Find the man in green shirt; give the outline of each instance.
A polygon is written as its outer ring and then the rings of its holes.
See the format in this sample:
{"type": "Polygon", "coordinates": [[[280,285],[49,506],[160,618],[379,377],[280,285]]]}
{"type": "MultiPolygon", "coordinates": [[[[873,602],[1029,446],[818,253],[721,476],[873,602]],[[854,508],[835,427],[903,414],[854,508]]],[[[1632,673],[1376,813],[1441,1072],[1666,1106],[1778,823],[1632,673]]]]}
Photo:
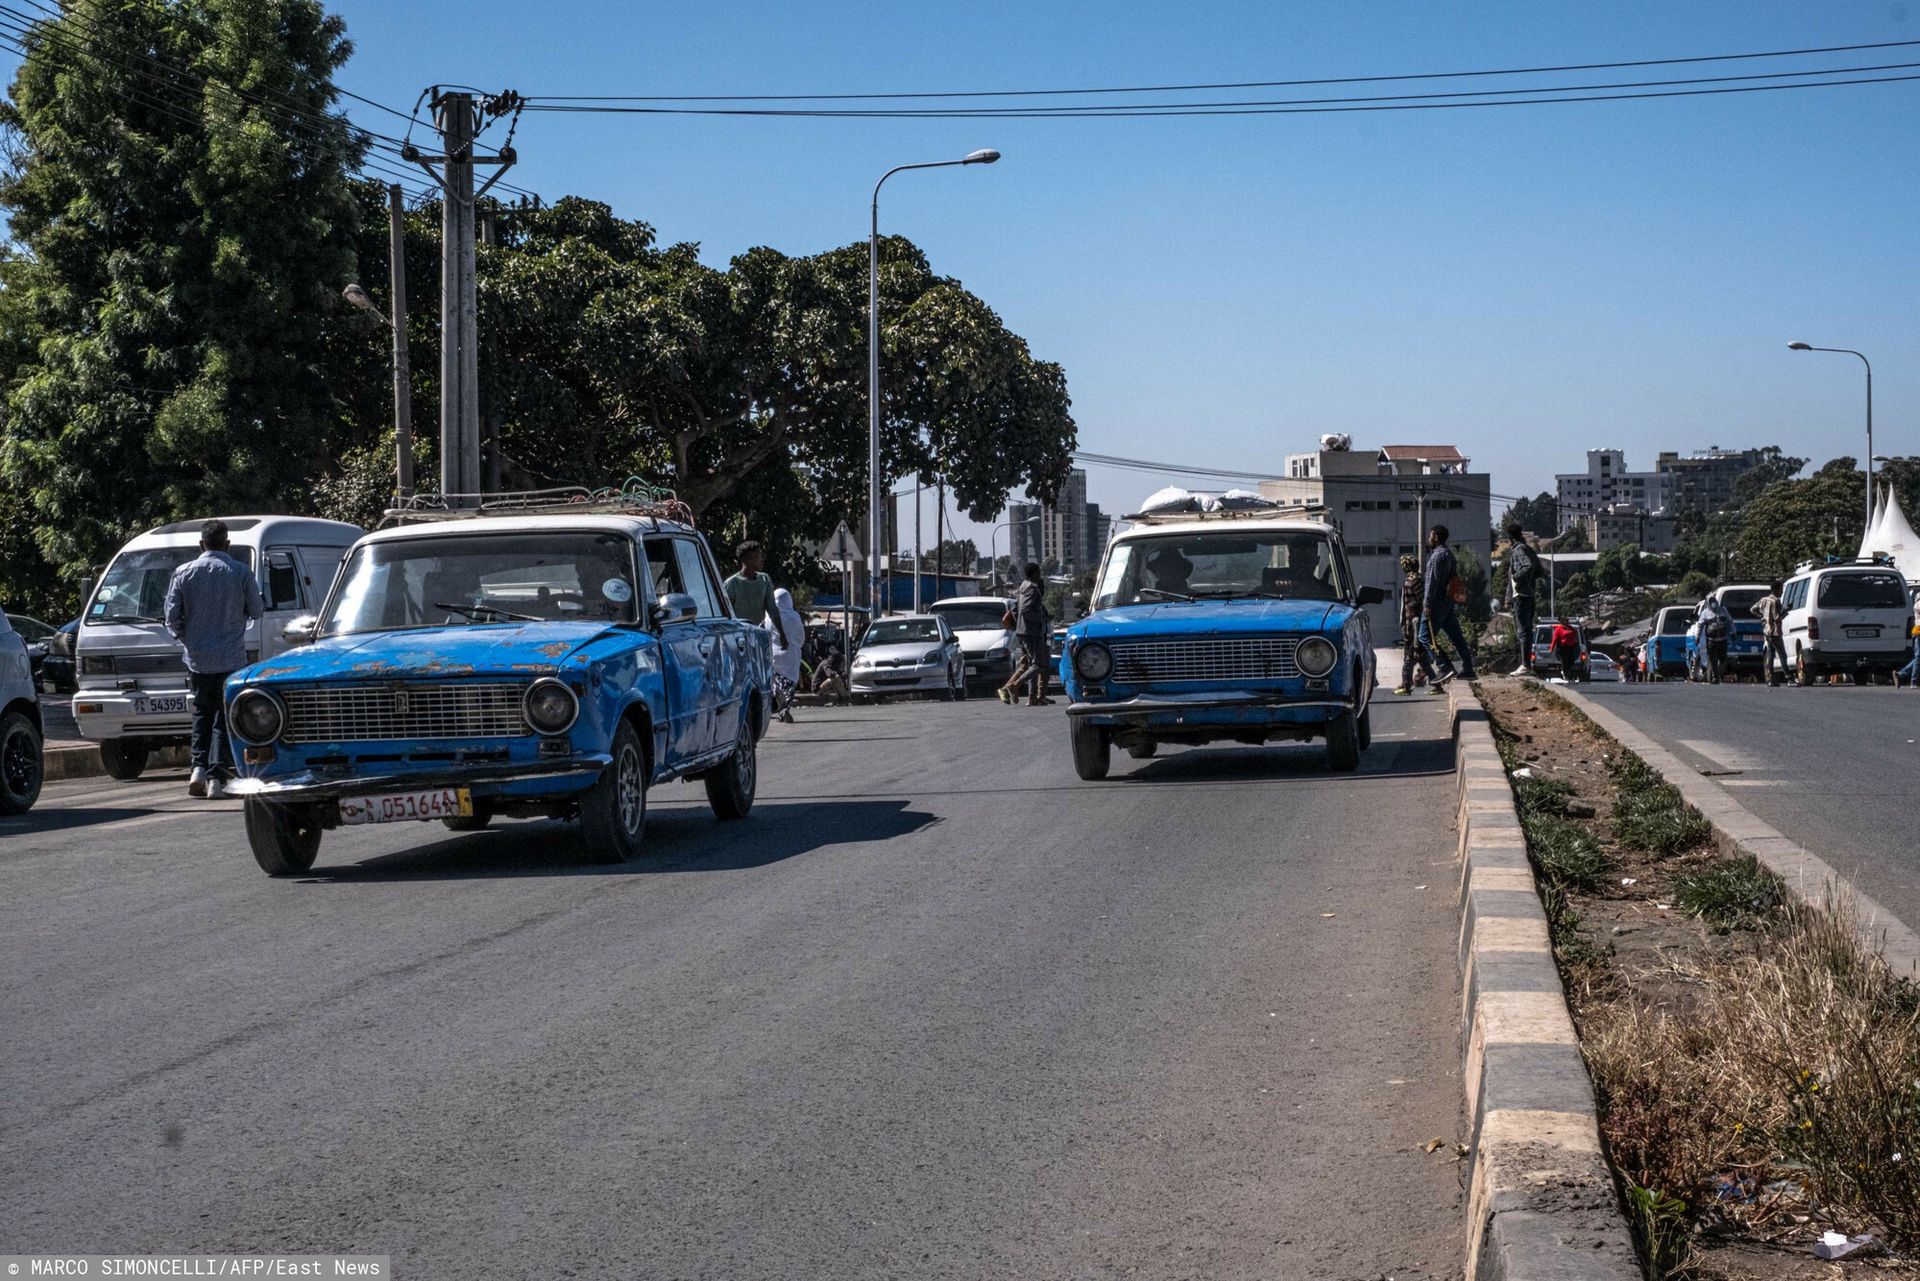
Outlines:
{"type": "Polygon", "coordinates": [[[770,616],[778,617],[773,614],[775,589],[770,577],[763,573],[764,555],[761,545],[756,541],[749,540],[742,543],[735,549],[740,568],[738,572],[724,581],[723,588],[735,617],[756,625],[765,625],[770,616]]]}

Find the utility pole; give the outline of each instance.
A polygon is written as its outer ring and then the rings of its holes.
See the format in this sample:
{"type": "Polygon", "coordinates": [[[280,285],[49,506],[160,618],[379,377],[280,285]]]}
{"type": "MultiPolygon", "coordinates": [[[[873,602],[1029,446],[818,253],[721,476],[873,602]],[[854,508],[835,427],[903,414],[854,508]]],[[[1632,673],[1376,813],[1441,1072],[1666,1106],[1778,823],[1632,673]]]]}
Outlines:
{"type": "Polygon", "coordinates": [[[442,145],[441,155],[423,154],[408,144],[401,155],[422,165],[443,192],[441,320],[441,490],[450,506],[476,503],[483,486],[478,393],[478,342],[475,224],[475,202],[516,160],[510,145],[491,156],[475,155],[475,138],[482,124],[482,112],[495,116],[519,107],[519,96],[510,91],[477,104],[473,94],[460,91],[435,92],[431,104],[442,145]],[[473,182],[476,164],[495,167],[494,176],[477,192],[473,182]]]}
{"type": "Polygon", "coordinates": [[[396,483],[398,496],[403,500],[411,497],[414,489],[414,464],[412,444],[406,279],[404,253],[404,193],[400,185],[392,183],[389,187],[390,250],[390,324],[393,356],[393,394],[397,460],[396,483]]]}

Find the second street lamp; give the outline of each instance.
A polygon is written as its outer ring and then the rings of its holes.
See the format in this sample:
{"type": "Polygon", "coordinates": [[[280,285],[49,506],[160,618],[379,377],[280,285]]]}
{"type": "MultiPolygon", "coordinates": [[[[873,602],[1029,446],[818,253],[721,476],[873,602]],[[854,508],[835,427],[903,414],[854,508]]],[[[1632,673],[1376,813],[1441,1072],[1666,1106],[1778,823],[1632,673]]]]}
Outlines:
{"type": "Polygon", "coordinates": [[[1861,360],[1866,370],[1866,427],[1867,445],[1865,466],[1866,484],[1866,505],[1864,530],[1870,530],[1873,524],[1874,506],[1873,469],[1874,457],[1873,451],[1872,378],[1871,364],[1861,352],[1850,349],[1817,347],[1801,341],[1795,341],[1788,344],[1790,351],[1812,351],[1854,355],[1861,360]]]}
{"type": "MultiPolygon", "coordinates": [[[[879,374],[878,225],[878,198],[881,186],[893,175],[907,170],[995,163],[1001,156],[997,150],[979,149],[960,159],[900,165],[886,171],[875,185],[870,206],[869,276],[870,292],[869,341],[869,407],[870,425],[869,458],[869,544],[877,549],[882,527],[880,461],[881,405],[879,374]]],[[[869,618],[880,617],[880,571],[876,557],[869,556],[869,618]]]]}

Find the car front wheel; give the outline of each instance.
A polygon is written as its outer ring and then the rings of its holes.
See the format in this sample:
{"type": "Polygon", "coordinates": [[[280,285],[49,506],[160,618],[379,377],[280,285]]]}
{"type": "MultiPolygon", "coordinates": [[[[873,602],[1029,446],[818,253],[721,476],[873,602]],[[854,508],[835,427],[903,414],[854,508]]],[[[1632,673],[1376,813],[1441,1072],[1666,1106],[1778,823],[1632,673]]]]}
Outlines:
{"type": "Polygon", "coordinates": [[[0,815],[18,815],[26,813],[37,801],[43,778],[42,736],[26,714],[14,711],[0,720],[0,815]]]}
{"type": "Polygon", "coordinates": [[[259,800],[247,800],[244,805],[244,822],[250,846],[259,866],[271,876],[296,875],[308,871],[315,861],[322,836],[322,829],[311,808],[281,805],[259,800]]]}
{"type": "Polygon", "coordinates": [[[706,774],[704,781],[709,802],[717,818],[730,821],[746,818],[752,807],[757,787],[757,753],[756,743],[748,718],[744,717],[734,751],[723,764],[706,774]]]}
{"type": "Polygon", "coordinates": [[[1108,776],[1111,760],[1111,739],[1106,730],[1089,723],[1083,718],[1074,718],[1070,728],[1073,759],[1077,775],[1084,781],[1098,781],[1108,776]]]}
{"type": "Polygon", "coordinates": [[[647,807],[647,771],[641,742],[631,723],[623,721],[613,737],[610,763],[580,801],[580,818],[589,856],[596,862],[615,864],[629,861],[642,851],[647,807]]]}
{"type": "Polygon", "coordinates": [[[1327,760],[1330,769],[1336,772],[1350,772],[1358,768],[1360,760],[1359,736],[1355,718],[1351,712],[1342,712],[1326,723],[1325,732],[1327,760]]]}

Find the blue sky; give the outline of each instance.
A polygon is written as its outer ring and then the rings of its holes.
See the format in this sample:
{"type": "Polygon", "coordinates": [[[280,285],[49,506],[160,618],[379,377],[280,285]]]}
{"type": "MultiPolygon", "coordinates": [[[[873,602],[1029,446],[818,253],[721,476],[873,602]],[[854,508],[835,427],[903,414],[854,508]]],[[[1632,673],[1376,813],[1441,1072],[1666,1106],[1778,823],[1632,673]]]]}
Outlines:
{"type": "MultiPolygon", "coordinates": [[[[1789,339],[1864,349],[1875,361],[1878,452],[1920,453],[1914,142],[1920,135],[1920,82],[1887,86],[1517,109],[1169,120],[834,121],[527,115],[513,181],[548,195],[585,194],[655,224],[663,240],[696,240],[713,264],[757,244],[802,254],[863,237],[870,184],[890,165],[998,147],[998,166],[903,175],[887,184],[882,228],[910,236],[1067,372],[1084,449],[1269,472],[1324,431],[1350,431],[1359,443],[1454,442],[1492,473],[1496,493],[1535,492],[1597,445],[1623,446],[1637,468],[1659,449],[1775,443],[1818,460],[1861,449],[1861,370],[1852,358],[1788,353],[1789,339]]],[[[547,94],[841,92],[1264,80],[1574,63],[1920,39],[1920,3],[1033,3],[633,3],[610,0],[471,0],[456,11],[420,0],[334,0],[358,48],[341,85],[403,109],[432,80],[547,94]]],[[[1091,497],[1121,509],[1155,486],[1153,478],[1092,470],[1091,497]]],[[[1832,66],[1920,60],[1919,48],[1834,56],[1832,66]]],[[[356,120],[384,131],[400,123],[351,103],[356,120]]],[[[1722,74],[1739,66],[1658,70],[1659,75],[1722,74]]]]}

